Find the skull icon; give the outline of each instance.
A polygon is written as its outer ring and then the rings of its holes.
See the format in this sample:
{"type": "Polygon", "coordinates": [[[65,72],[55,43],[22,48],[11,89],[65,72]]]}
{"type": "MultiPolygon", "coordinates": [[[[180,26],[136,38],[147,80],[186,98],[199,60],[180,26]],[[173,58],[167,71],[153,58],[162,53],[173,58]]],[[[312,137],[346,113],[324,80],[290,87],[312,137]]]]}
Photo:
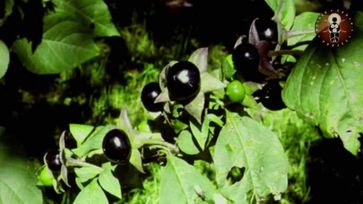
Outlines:
{"type": "Polygon", "coordinates": [[[317,35],[321,40],[324,45],[331,47],[338,47],[347,43],[351,36],[353,29],[353,23],[348,13],[343,10],[331,10],[325,12],[321,14],[316,22],[316,26],[315,30],[317,35]]]}

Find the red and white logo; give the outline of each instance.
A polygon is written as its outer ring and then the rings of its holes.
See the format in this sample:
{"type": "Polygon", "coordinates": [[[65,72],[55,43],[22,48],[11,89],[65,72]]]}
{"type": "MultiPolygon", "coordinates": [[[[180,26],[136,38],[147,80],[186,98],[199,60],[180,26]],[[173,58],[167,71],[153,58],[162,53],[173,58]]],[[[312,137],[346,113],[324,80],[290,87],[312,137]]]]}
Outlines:
{"type": "Polygon", "coordinates": [[[334,10],[326,11],[318,17],[315,27],[315,31],[317,35],[320,39],[323,44],[330,47],[338,47],[347,43],[351,37],[353,30],[353,22],[350,16],[346,11],[337,9],[338,10],[334,10]]]}

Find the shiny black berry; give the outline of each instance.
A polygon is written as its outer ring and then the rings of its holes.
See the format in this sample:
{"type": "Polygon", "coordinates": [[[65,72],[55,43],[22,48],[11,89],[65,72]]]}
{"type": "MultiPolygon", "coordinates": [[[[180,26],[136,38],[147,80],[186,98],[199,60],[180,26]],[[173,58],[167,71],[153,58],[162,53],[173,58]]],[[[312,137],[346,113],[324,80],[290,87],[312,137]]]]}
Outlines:
{"type": "Polygon", "coordinates": [[[200,72],[196,65],[188,61],[180,61],[172,66],[168,69],[166,75],[167,87],[169,94],[170,99],[176,101],[183,101],[188,100],[195,97],[200,91],[201,81],[200,72]]]}
{"type": "Polygon", "coordinates": [[[62,164],[60,160],[60,155],[59,151],[55,151],[54,150],[47,152],[45,155],[45,161],[48,168],[52,171],[56,172],[60,170],[62,164]]]}
{"type": "Polygon", "coordinates": [[[113,162],[120,163],[122,163],[127,162],[130,156],[131,148],[130,142],[127,135],[124,131],[118,129],[114,129],[109,131],[106,135],[103,140],[102,147],[104,154],[106,158],[113,162]]]}
{"type": "Polygon", "coordinates": [[[158,83],[156,82],[152,82],[148,84],[144,86],[144,87],[141,94],[141,99],[144,106],[147,110],[151,112],[155,112],[162,111],[163,109],[163,103],[155,103],[155,99],[158,97],[161,92],[161,90],[158,83]]]}
{"type": "Polygon", "coordinates": [[[255,21],[255,23],[256,29],[258,33],[260,40],[265,40],[273,43],[275,45],[278,39],[278,33],[277,24],[273,21],[271,19],[265,18],[260,18],[255,21]]]}
{"type": "Polygon", "coordinates": [[[278,110],[282,109],[286,107],[282,99],[281,92],[282,92],[282,88],[277,80],[272,80],[274,81],[268,81],[268,82],[262,89],[261,93],[260,100],[264,107],[270,110],[278,110]]]}
{"type": "Polygon", "coordinates": [[[241,44],[240,44],[233,50],[232,55],[232,59],[235,67],[240,74],[248,81],[257,81],[262,80],[263,76],[258,70],[259,63],[260,57],[258,51],[255,46],[249,43],[243,43],[241,44]]]}

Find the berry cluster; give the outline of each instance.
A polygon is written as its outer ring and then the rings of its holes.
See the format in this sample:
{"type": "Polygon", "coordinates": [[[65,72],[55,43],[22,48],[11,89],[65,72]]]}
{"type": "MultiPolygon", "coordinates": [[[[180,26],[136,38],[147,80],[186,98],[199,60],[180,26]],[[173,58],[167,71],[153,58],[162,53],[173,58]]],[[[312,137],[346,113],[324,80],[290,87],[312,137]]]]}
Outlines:
{"type": "Polygon", "coordinates": [[[257,91],[253,94],[256,98],[256,102],[261,102],[267,109],[274,110],[279,110],[285,107],[281,97],[282,86],[278,83],[280,76],[277,70],[273,65],[281,58],[275,58],[270,55],[270,51],[272,51],[276,48],[278,41],[278,32],[277,25],[273,20],[265,18],[258,18],[252,22],[249,33],[248,41],[246,43],[245,37],[236,42],[232,55],[233,64],[237,71],[236,75],[242,77],[244,81],[251,81],[259,83],[263,83],[262,89],[257,91]]]}

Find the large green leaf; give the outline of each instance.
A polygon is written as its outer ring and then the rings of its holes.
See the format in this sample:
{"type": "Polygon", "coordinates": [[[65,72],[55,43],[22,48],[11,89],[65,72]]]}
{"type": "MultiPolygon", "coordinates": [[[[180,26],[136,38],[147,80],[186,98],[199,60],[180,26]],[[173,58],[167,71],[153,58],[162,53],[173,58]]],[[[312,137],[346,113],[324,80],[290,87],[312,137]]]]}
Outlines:
{"type": "Polygon", "coordinates": [[[84,203],[91,204],[103,204],[108,203],[107,197],[106,196],[101,187],[98,185],[97,180],[98,179],[95,179],[83,189],[81,191],[77,196],[73,204],[86,204],[84,203]]]}
{"type": "Polygon", "coordinates": [[[78,1],[68,0],[55,0],[55,11],[47,14],[44,18],[43,36],[42,41],[33,54],[31,47],[31,43],[24,39],[19,39],[13,44],[13,48],[24,65],[31,71],[38,74],[50,74],[62,72],[76,67],[99,54],[98,48],[93,40],[95,37],[110,36],[116,36],[120,34],[111,22],[111,16],[105,3],[101,0],[82,0],[78,1]]]}
{"type": "Polygon", "coordinates": [[[258,198],[264,197],[271,193],[278,194],[286,190],[287,186],[288,161],[278,137],[271,131],[256,121],[248,117],[242,117],[235,113],[227,112],[226,124],[222,129],[220,134],[217,140],[213,157],[216,169],[216,178],[217,184],[223,188],[222,193],[230,199],[236,201],[247,198],[247,193],[251,191],[258,198]],[[227,180],[227,176],[233,167],[241,168],[245,169],[243,178],[235,183],[231,187],[227,180]]]}
{"type": "Polygon", "coordinates": [[[0,154],[0,165],[1,163],[0,172],[0,204],[10,204],[14,203],[19,204],[43,204],[42,194],[40,190],[36,186],[36,176],[34,172],[27,162],[16,158],[11,158],[7,157],[5,158],[1,158],[2,151],[0,154]]]}
{"type": "Polygon", "coordinates": [[[334,50],[323,46],[316,41],[309,46],[294,68],[289,76],[283,91],[283,100],[289,108],[296,110],[298,114],[312,123],[319,126],[327,137],[335,137],[340,136],[346,149],[356,155],[358,152],[360,145],[358,140],[359,134],[363,132],[363,84],[361,76],[363,76],[363,59],[361,53],[363,46],[363,13],[358,13],[355,20],[356,28],[354,36],[348,44],[334,50]]]}
{"type": "Polygon", "coordinates": [[[183,204],[202,203],[203,199],[212,201],[215,195],[218,195],[213,185],[207,178],[200,174],[196,168],[190,165],[183,160],[171,155],[167,156],[167,165],[162,171],[160,187],[160,204],[168,204],[172,201],[173,204],[183,204]]]}
{"type": "Polygon", "coordinates": [[[10,56],[8,48],[5,43],[1,40],[0,41],[0,72],[0,78],[2,78],[5,74],[8,68],[9,63],[10,59],[10,56]]]}

